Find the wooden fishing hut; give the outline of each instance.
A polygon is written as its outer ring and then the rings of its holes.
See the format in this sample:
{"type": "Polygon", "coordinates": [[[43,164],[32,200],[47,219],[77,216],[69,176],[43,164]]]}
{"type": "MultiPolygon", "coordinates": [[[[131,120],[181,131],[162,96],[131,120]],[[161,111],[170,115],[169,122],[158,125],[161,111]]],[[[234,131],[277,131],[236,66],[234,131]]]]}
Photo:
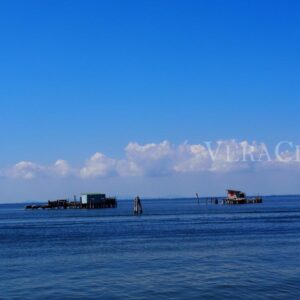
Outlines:
{"type": "Polygon", "coordinates": [[[117,207],[117,203],[116,198],[112,197],[106,197],[106,195],[101,193],[82,193],[80,198],[81,208],[93,209],[100,208],[115,208],[117,207]]]}
{"type": "Polygon", "coordinates": [[[67,199],[63,199],[51,201],[49,200],[47,204],[28,205],[24,208],[29,209],[65,209],[69,208],[86,209],[90,209],[113,208],[117,208],[117,201],[115,197],[106,197],[106,195],[101,193],[81,193],[80,201],[76,201],[76,196],[74,196],[74,201],[70,201],[67,199]]]}
{"type": "Polygon", "coordinates": [[[260,197],[251,198],[247,198],[246,194],[244,192],[236,190],[227,190],[227,197],[228,198],[224,199],[224,204],[228,204],[232,205],[237,204],[251,204],[262,203],[262,198],[260,197]]]}

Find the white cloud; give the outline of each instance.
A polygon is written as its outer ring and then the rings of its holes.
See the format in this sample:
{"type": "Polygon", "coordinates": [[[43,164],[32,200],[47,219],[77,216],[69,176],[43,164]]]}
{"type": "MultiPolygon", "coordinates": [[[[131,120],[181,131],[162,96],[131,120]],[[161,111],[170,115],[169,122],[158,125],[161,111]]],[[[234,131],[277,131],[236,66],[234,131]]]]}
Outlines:
{"type": "Polygon", "coordinates": [[[167,175],[173,171],[173,166],[174,156],[175,152],[171,145],[168,141],[164,141],[157,144],[153,143],[144,145],[140,145],[137,143],[129,143],[125,149],[126,155],[126,159],[121,162],[121,175],[139,175],[148,176],[167,175]]]}
{"type": "Polygon", "coordinates": [[[85,166],[81,169],[79,173],[82,178],[99,177],[111,176],[112,175],[116,173],[116,160],[110,158],[99,152],[97,152],[88,160],[86,162],[85,166]]]}
{"type": "Polygon", "coordinates": [[[91,178],[115,176],[127,177],[134,176],[142,176],[147,177],[164,176],[172,174],[178,174],[206,172],[216,173],[249,170],[270,170],[277,169],[300,170],[299,154],[297,155],[296,151],[286,151],[280,153],[280,159],[274,155],[269,154],[266,144],[246,141],[227,140],[223,141],[218,141],[214,143],[190,144],[186,142],[177,146],[173,145],[169,141],[164,141],[160,143],[151,143],[143,145],[136,143],[129,143],[125,149],[125,157],[121,159],[110,158],[102,153],[97,152],[89,158],[81,168],[77,169],[72,168],[66,160],[57,160],[53,165],[47,166],[28,161],[22,161],[8,169],[0,171],[1,176],[12,178],[32,179],[41,176],[58,176],[62,177],[71,176],[76,176],[82,178],[91,178]]]}
{"type": "Polygon", "coordinates": [[[67,161],[63,160],[57,160],[54,165],[51,169],[52,169],[53,173],[63,177],[68,175],[72,173],[73,171],[67,161]]]}
{"type": "Polygon", "coordinates": [[[3,176],[10,178],[33,179],[40,176],[59,176],[63,177],[67,176],[71,173],[71,169],[69,165],[66,161],[62,160],[58,160],[51,166],[45,166],[29,161],[22,161],[7,169],[1,172],[3,176]]]}
{"type": "Polygon", "coordinates": [[[195,172],[207,170],[210,168],[211,164],[210,157],[208,152],[206,148],[202,145],[190,145],[187,143],[180,145],[176,150],[176,155],[173,168],[174,172],[182,173],[195,172]]]}
{"type": "Polygon", "coordinates": [[[250,144],[248,141],[237,142],[236,140],[227,140],[223,141],[219,141],[217,149],[219,150],[215,160],[212,160],[210,171],[215,172],[225,172],[241,170],[246,170],[254,167],[260,158],[260,156],[264,154],[263,150],[265,147],[265,143],[258,144],[254,142],[250,144]]]}
{"type": "Polygon", "coordinates": [[[35,178],[37,175],[42,173],[45,169],[44,167],[35,163],[28,161],[21,161],[13,166],[13,167],[9,169],[4,172],[8,178],[9,177],[14,178],[31,179],[35,178]]]}
{"type": "Polygon", "coordinates": [[[124,159],[123,160],[119,160],[117,163],[117,170],[116,170],[119,175],[123,177],[130,176],[142,176],[143,174],[142,170],[136,162],[124,159]]]}

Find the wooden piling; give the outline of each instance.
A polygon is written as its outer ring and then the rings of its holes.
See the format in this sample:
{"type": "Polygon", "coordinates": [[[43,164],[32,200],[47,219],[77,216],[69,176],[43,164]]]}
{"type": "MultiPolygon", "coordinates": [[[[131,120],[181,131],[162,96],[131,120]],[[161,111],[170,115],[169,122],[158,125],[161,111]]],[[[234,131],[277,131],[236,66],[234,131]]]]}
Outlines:
{"type": "Polygon", "coordinates": [[[200,204],[200,201],[198,193],[196,193],[197,203],[198,204],[200,204]]]}
{"type": "Polygon", "coordinates": [[[134,200],[134,214],[137,215],[142,214],[143,212],[141,201],[138,195],[134,200]]]}

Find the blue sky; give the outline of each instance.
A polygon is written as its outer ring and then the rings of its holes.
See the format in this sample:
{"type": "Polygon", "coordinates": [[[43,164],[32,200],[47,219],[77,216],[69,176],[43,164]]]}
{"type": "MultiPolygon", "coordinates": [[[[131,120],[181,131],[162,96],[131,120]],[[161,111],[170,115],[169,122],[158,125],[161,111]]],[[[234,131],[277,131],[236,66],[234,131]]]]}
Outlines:
{"type": "MultiPolygon", "coordinates": [[[[73,169],[80,169],[97,152],[121,161],[126,155],[125,147],[132,141],[140,145],[159,144],[166,140],[176,147],[187,141],[191,145],[218,140],[257,141],[272,145],[282,140],[300,143],[299,135],[300,21],[300,5],[297,1],[39,1],[0,1],[1,54],[0,59],[0,137],[1,143],[0,170],[6,170],[21,162],[31,162],[40,166],[48,166],[59,160],[66,160],[73,169]]],[[[221,193],[226,184],[244,186],[251,192],[271,192],[275,182],[280,184],[274,192],[300,192],[290,172],[281,177],[275,171],[264,175],[249,174],[242,180],[238,173],[223,175],[199,172],[193,174],[154,176],[101,176],[83,179],[72,176],[65,178],[36,177],[29,180],[4,175],[0,180],[0,201],[16,201],[76,193],[86,189],[107,191],[124,197],[134,195],[137,189],[135,183],[139,185],[138,192],[146,196],[171,195],[184,195],[196,189],[205,194],[221,193]],[[263,185],[257,186],[256,176],[264,176],[263,185]]]]}

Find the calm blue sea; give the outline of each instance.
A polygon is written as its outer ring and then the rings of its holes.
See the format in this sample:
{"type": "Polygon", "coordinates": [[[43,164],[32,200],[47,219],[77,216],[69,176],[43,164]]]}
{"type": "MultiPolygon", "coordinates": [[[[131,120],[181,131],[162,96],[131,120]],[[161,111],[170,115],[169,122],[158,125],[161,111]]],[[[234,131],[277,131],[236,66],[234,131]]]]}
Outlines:
{"type": "Polygon", "coordinates": [[[293,197],[267,197],[263,204],[237,206],[213,205],[197,205],[194,199],[152,200],[142,200],[145,213],[141,216],[132,216],[132,201],[119,201],[118,209],[94,210],[49,210],[25,211],[22,205],[0,205],[0,299],[213,299],[300,299],[300,197],[293,197]]]}

